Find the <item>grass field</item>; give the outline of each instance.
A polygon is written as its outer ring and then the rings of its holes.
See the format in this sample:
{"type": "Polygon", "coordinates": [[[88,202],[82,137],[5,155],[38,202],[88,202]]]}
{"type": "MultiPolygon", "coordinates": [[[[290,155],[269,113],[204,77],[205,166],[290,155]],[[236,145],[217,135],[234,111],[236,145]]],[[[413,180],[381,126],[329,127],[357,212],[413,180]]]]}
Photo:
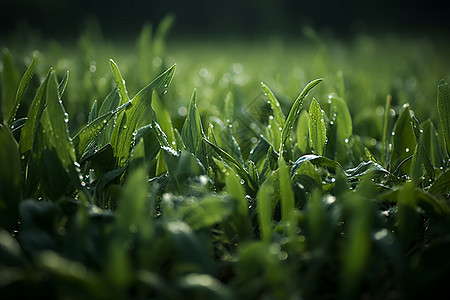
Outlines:
{"type": "Polygon", "coordinates": [[[113,41],[106,39],[92,23],[76,42],[34,39],[18,34],[2,41],[0,147],[0,298],[91,299],[350,299],[355,298],[386,299],[436,298],[449,295],[450,207],[449,155],[450,151],[450,64],[448,42],[439,38],[358,35],[343,41],[305,28],[301,36],[281,37],[274,36],[244,39],[167,37],[170,17],[155,27],[145,26],[139,36],[113,41]]]}

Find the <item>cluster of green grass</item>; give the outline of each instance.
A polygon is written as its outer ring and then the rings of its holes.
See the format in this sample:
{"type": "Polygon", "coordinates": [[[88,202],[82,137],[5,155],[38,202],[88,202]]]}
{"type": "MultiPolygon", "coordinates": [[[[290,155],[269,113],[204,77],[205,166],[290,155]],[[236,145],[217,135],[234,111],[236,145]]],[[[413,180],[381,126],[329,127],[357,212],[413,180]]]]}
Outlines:
{"type": "MultiPolygon", "coordinates": [[[[5,298],[109,298],[118,299],[179,298],[210,299],[385,298],[435,297],[450,293],[446,285],[450,268],[447,257],[450,246],[449,160],[450,146],[450,89],[445,80],[425,83],[434,86],[415,98],[434,99],[422,111],[432,119],[421,120],[421,108],[415,112],[398,99],[412,93],[408,84],[397,86],[392,97],[384,95],[382,100],[370,93],[379,79],[349,71],[355,77],[346,78],[341,71],[318,79],[310,78],[300,69],[289,70],[289,65],[279,66],[286,75],[267,77],[263,84],[255,81],[260,71],[266,76],[278,67],[263,56],[238,62],[224,59],[183,69],[178,80],[164,39],[171,20],[166,19],[158,28],[153,39],[151,26],[143,27],[134,59],[124,59],[123,74],[116,63],[99,54],[109,47],[93,34],[84,34],[80,40],[81,57],[72,59],[58,57],[58,49],[51,58],[35,52],[23,73],[10,52],[3,50],[1,76],[0,179],[0,294],[5,298]],[[41,70],[53,58],[57,69],[41,70]],[[60,70],[73,65],[74,74],[60,70]],[[109,67],[109,76],[102,72],[109,67]]],[[[312,66],[317,73],[326,72],[334,56],[321,47],[312,66]]],[[[380,73],[390,80],[395,76],[384,70],[380,73]]]]}

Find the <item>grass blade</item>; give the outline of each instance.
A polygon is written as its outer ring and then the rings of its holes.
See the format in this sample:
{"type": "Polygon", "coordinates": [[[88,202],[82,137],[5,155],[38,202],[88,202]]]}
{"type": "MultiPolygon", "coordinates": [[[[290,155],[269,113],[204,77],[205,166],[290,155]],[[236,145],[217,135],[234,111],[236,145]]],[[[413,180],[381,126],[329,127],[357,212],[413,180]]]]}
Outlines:
{"type": "Polygon", "coordinates": [[[415,148],[416,144],[415,135],[412,127],[411,120],[410,109],[409,105],[405,105],[395,125],[392,133],[393,137],[392,148],[392,153],[390,165],[390,170],[403,169],[403,173],[409,173],[410,167],[410,161],[404,161],[411,156],[415,148]],[[404,162],[402,166],[400,165],[404,162]]]}
{"type": "Polygon", "coordinates": [[[268,101],[272,109],[274,116],[275,119],[280,127],[283,128],[285,124],[285,120],[286,118],[283,113],[280,104],[278,100],[268,86],[267,86],[263,83],[261,83],[261,85],[265,95],[267,95],[268,101]]]}
{"type": "Polygon", "coordinates": [[[443,134],[444,142],[444,147],[447,152],[448,157],[450,154],[450,119],[449,121],[450,115],[450,88],[447,82],[441,80],[438,86],[437,91],[437,102],[439,119],[440,121],[443,134]]]}
{"type": "Polygon", "coordinates": [[[114,129],[111,139],[111,144],[113,147],[118,167],[122,167],[127,164],[131,151],[133,140],[134,139],[133,132],[138,129],[139,122],[142,116],[150,111],[151,107],[152,97],[153,90],[160,96],[164,94],[173,77],[175,70],[175,65],[174,65],[158,77],[152,82],[137,93],[127,106],[125,111],[121,113],[117,120],[117,124],[114,129]]]}
{"type": "Polygon", "coordinates": [[[19,108],[22,96],[26,88],[30,82],[34,74],[35,68],[35,59],[34,56],[31,63],[29,66],[22,77],[22,78],[19,84],[16,95],[15,102],[9,115],[8,124],[11,127],[14,121],[15,116],[18,109],[19,108]]]}
{"type": "Polygon", "coordinates": [[[184,143],[187,149],[192,153],[198,157],[201,162],[205,165],[206,161],[206,155],[202,140],[205,136],[202,125],[201,120],[196,104],[196,91],[194,90],[189,106],[188,113],[185,121],[182,128],[181,134],[184,143]]]}
{"type": "Polygon", "coordinates": [[[281,140],[281,147],[284,147],[285,143],[291,132],[295,122],[297,119],[299,115],[300,110],[301,110],[304,99],[312,88],[313,88],[320,83],[323,79],[320,78],[312,81],[306,85],[306,86],[294,102],[288,115],[285,124],[282,129],[281,140]]]}
{"type": "Polygon", "coordinates": [[[240,177],[244,179],[252,190],[256,191],[257,184],[254,181],[245,169],[230,155],[223,150],[212,143],[205,138],[204,140],[221,158],[230,165],[235,168],[238,173],[240,177]]]}
{"type": "Polygon", "coordinates": [[[113,111],[108,112],[90,122],[77,133],[72,139],[77,159],[81,158],[88,145],[98,136],[107,125],[114,115],[123,110],[127,105],[126,104],[113,111]]]}
{"type": "Polygon", "coordinates": [[[309,111],[309,128],[310,144],[313,151],[316,155],[322,156],[323,152],[326,142],[326,127],[324,122],[323,115],[321,108],[318,102],[314,99],[313,99],[310,106],[309,111]]]}
{"type": "Polygon", "coordinates": [[[44,80],[40,86],[31,104],[30,108],[28,112],[27,119],[21,131],[21,135],[19,143],[19,149],[22,155],[23,155],[31,150],[34,141],[36,129],[41,117],[45,104],[45,94],[48,82],[50,75],[51,71],[50,69],[44,80]]]}
{"type": "Polygon", "coordinates": [[[392,100],[392,96],[388,94],[386,101],[384,113],[384,120],[383,125],[382,140],[381,159],[381,161],[386,168],[387,162],[387,156],[388,150],[386,146],[387,134],[388,121],[389,115],[390,105],[392,100]]]}
{"type": "Polygon", "coordinates": [[[115,63],[111,58],[109,62],[113,73],[117,86],[118,91],[121,99],[120,102],[121,105],[129,101],[130,101],[130,99],[128,95],[128,92],[126,88],[126,84],[116,63],[115,63]]]}
{"type": "Polygon", "coordinates": [[[295,200],[293,191],[291,186],[291,182],[288,168],[282,155],[280,155],[279,164],[279,181],[280,187],[281,209],[281,217],[283,222],[289,224],[290,233],[293,235],[295,231],[296,226],[295,221],[295,200]]]}
{"type": "Polygon", "coordinates": [[[58,86],[58,89],[60,97],[62,97],[64,93],[67,86],[68,81],[69,77],[69,71],[67,71],[58,86]]]}

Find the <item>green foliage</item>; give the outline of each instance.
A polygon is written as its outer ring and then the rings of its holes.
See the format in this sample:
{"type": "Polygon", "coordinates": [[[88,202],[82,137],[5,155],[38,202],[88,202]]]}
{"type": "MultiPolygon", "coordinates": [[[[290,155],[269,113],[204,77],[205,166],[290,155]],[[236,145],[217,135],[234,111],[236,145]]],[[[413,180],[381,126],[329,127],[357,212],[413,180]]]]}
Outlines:
{"type": "MultiPolygon", "coordinates": [[[[394,92],[384,105],[370,108],[370,95],[363,92],[372,84],[387,94],[387,89],[363,76],[337,74],[308,82],[303,72],[288,71],[280,80],[270,77],[261,86],[264,93],[251,102],[249,85],[260,88],[244,66],[238,63],[213,70],[203,66],[193,76],[181,73],[174,81],[175,65],[167,69],[165,37],[172,21],[168,16],[152,34],[152,26],[146,24],[139,38],[137,61],[121,63],[123,75],[113,60],[93,61],[99,50],[93,45],[98,32],[84,35],[80,42],[82,67],[70,72],[51,68],[44,77],[42,57],[35,53],[26,68],[16,66],[13,55],[5,50],[2,57],[0,147],[0,291],[3,298],[148,299],[199,299],[376,298],[450,295],[446,280],[450,270],[447,260],[450,235],[450,179],[448,159],[448,86],[443,80],[438,84],[437,117],[421,122],[422,106],[413,112],[408,104],[402,106],[396,98],[409,93],[407,86],[394,92]],[[298,94],[299,85],[306,85],[291,106],[289,99],[298,94]],[[109,75],[98,75],[101,65],[108,69],[109,75]],[[192,95],[190,80],[199,83],[192,95]],[[134,97],[128,92],[143,87],[134,97]],[[302,109],[304,101],[311,101],[308,109],[302,109]],[[316,99],[306,97],[314,89],[316,99]],[[355,94],[368,96],[355,101],[355,94]],[[437,131],[434,124],[439,117],[440,125],[437,131]],[[86,102],[72,103],[84,97],[86,102]]],[[[325,51],[314,61],[321,70],[326,70],[325,51]]]]}

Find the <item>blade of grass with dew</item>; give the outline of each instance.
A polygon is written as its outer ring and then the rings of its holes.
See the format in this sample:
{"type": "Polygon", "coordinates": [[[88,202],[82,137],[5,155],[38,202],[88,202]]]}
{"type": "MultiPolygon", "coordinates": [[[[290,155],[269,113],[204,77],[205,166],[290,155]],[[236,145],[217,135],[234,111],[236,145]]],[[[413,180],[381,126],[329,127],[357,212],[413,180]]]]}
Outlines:
{"type": "Polygon", "coordinates": [[[197,108],[196,101],[196,97],[197,93],[194,89],[190,102],[186,118],[181,131],[181,135],[185,146],[190,152],[197,156],[197,157],[206,167],[206,150],[202,141],[205,137],[201,120],[200,115],[197,108]]]}
{"type": "Polygon", "coordinates": [[[51,72],[46,91],[47,119],[42,119],[44,129],[49,137],[49,139],[54,141],[54,146],[63,167],[67,171],[73,182],[78,187],[80,184],[80,176],[74,165],[77,161],[75,150],[72,140],[69,135],[68,124],[68,114],[66,113],[59,95],[57,84],[55,71],[51,72]]]}
{"type": "Polygon", "coordinates": [[[28,113],[26,122],[22,128],[19,143],[19,149],[23,157],[31,150],[34,142],[36,129],[41,117],[43,111],[45,106],[45,95],[47,86],[50,76],[52,68],[50,69],[47,74],[44,80],[41,84],[37,91],[31,104],[28,113]]]}
{"type": "Polygon", "coordinates": [[[175,137],[174,130],[171,118],[168,111],[164,106],[162,101],[155,91],[152,96],[153,118],[154,122],[158,123],[162,131],[165,133],[168,143],[171,147],[176,149],[175,137]]]}
{"type": "MultiPolygon", "coordinates": [[[[120,95],[118,92],[117,88],[113,88],[104,100],[100,108],[98,113],[100,116],[104,115],[109,112],[116,110],[119,106],[120,100],[120,95]]],[[[107,144],[110,143],[112,134],[114,129],[114,122],[107,122],[105,127],[100,133],[97,138],[96,142],[98,147],[102,147],[107,144]]]]}
{"type": "Polygon", "coordinates": [[[125,112],[124,110],[120,116],[123,118],[118,117],[117,122],[118,122],[113,131],[111,139],[111,144],[114,150],[114,154],[117,160],[117,166],[120,167],[125,166],[129,158],[134,137],[132,133],[136,130],[142,116],[151,109],[151,102],[153,90],[160,96],[166,93],[169,85],[174,75],[175,69],[175,64],[173,66],[160,75],[152,82],[136,94],[126,107],[125,112]]]}
{"type": "Polygon", "coordinates": [[[420,125],[418,120],[414,117],[412,117],[412,121],[413,129],[417,142],[417,144],[414,150],[410,172],[410,176],[412,181],[416,186],[419,182],[423,174],[423,169],[425,169],[427,174],[432,181],[435,176],[435,171],[429,156],[423,144],[422,137],[423,129],[420,125]]]}
{"type": "Polygon", "coordinates": [[[336,123],[337,129],[337,137],[339,144],[343,144],[347,143],[350,138],[352,134],[352,121],[350,113],[348,109],[347,103],[343,99],[338,97],[333,96],[329,98],[331,115],[332,120],[336,123]]]}
{"type": "Polygon", "coordinates": [[[250,188],[254,191],[256,191],[257,185],[257,184],[243,167],[230,155],[220,148],[209,141],[205,138],[204,140],[216,153],[218,155],[228,164],[234,168],[238,172],[239,176],[245,180],[250,188]]]}
{"type": "Polygon", "coordinates": [[[286,119],[285,124],[282,129],[281,140],[281,147],[284,147],[285,143],[287,139],[290,135],[293,127],[299,115],[300,110],[301,110],[304,99],[306,97],[310,90],[320,83],[323,79],[319,78],[310,82],[306,86],[294,102],[286,119]]]}
{"type": "Polygon", "coordinates": [[[98,104],[97,100],[95,100],[92,106],[88,116],[88,123],[92,122],[94,120],[98,117],[98,104]]]}
{"type": "Polygon", "coordinates": [[[284,127],[286,118],[283,113],[280,104],[278,100],[268,86],[261,82],[261,85],[265,95],[266,95],[269,101],[268,101],[270,105],[273,112],[274,117],[280,127],[282,128],[284,127]]]}
{"type": "Polygon", "coordinates": [[[58,86],[58,91],[61,98],[64,94],[68,83],[69,75],[69,71],[67,71],[58,86]]]}
{"type": "Polygon", "coordinates": [[[15,99],[15,102],[10,112],[8,120],[8,125],[11,127],[14,121],[16,114],[17,111],[20,105],[22,96],[26,88],[30,82],[34,74],[35,70],[35,58],[33,57],[32,61],[25,72],[20,81],[17,91],[15,99]]]}
{"type": "Polygon", "coordinates": [[[128,92],[126,88],[126,84],[116,63],[111,59],[110,59],[109,63],[115,79],[120,97],[120,105],[122,105],[130,101],[130,99],[128,95],[128,92]]]}
{"type": "Polygon", "coordinates": [[[395,125],[392,133],[393,137],[392,146],[392,154],[391,156],[390,169],[392,173],[395,170],[401,171],[406,174],[410,171],[410,161],[405,161],[411,156],[416,144],[415,136],[413,130],[411,122],[410,108],[408,104],[405,104],[395,125]]]}
{"type": "Polygon", "coordinates": [[[444,140],[444,147],[447,152],[447,156],[450,156],[450,97],[450,88],[447,82],[441,80],[438,86],[437,91],[437,101],[438,113],[444,140]]]}
{"type": "Polygon", "coordinates": [[[323,152],[326,142],[326,128],[323,116],[323,113],[319,104],[315,99],[313,99],[310,106],[309,111],[309,127],[310,145],[314,153],[322,157],[323,152]]]}
{"type": "Polygon", "coordinates": [[[106,127],[108,123],[116,114],[120,112],[126,108],[128,104],[126,103],[117,109],[113,111],[108,112],[104,114],[90,122],[81,129],[72,139],[77,159],[81,159],[82,155],[88,146],[102,131],[106,127]]]}
{"type": "Polygon", "coordinates": [[[423,127],[422,140],[426,150],[428,154],[429,153],[432,164],[436,167],[439,168],[443,167],[445,163],[445,155],[438,138],[438,134],[431,120],[428,120],[423,123],[423,127]]]}

